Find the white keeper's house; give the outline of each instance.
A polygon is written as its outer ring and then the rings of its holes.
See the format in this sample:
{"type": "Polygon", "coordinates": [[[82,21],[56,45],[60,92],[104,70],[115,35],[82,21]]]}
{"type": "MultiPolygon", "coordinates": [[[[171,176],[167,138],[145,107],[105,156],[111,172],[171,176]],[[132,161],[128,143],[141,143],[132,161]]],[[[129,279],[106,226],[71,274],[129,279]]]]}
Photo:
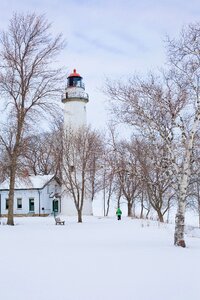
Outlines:
{"type": "MultiPolygon", "coordinates": [[[[23,178],[16,178],[14,197],[14,214],[17,215],[43,216],[51,214],[55,212],[59,213],[61,208],[60,197],[59,198],[61,188],[59,180],[53,175],[35,175],[31,176],[27,176],[23,178]]],[[[5,180],[0,186],[0,213],[3,215],[7,215],[8,211],[8,202],[9,184],[9,180],[5,180]]]]}

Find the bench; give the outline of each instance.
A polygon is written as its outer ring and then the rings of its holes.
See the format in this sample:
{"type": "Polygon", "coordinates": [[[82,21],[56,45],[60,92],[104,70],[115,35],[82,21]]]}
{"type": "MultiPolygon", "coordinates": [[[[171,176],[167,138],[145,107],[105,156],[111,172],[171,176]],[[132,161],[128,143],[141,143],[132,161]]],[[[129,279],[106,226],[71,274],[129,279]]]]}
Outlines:
{"type": "Polygon", "coordinates": [[[59,218],[61,217],[56,217],[55,220],[56,224],[55,222],[55,225],[65,225],[65,221],[63,221],[59,218]]]}

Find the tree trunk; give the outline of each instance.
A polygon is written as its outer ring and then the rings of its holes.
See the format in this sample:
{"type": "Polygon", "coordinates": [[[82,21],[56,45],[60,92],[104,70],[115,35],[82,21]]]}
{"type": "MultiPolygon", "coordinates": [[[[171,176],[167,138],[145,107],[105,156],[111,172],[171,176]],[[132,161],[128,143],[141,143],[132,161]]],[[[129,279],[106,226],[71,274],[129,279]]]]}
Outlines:
{"type": "Polygon", "coordinates": [[[170,211],[170,209],[168,209],[167,212],[167,221],[165,222],[169,223],[170,211]]]}
{"type": "Polygon", "coordinates": [[[110,207],[110,197],[108,197],[107,202],[106,216],[108,216],[110,207]]]}
{"type": "Polygon", "coordinates": [[[185,246],[184,235],[184,227],[185,219],[185,215],[182,211],[181,213],[177,212],[175,220],[175,230],[174,239],[174,243],[176,246],[180,246],[185,247],[186,245],[185,246]]]}
{"type": "Polygon", "coordinates": [[[136,215],[135,210],[136,209],[135,204],[135,200],[132,205],[132,215],[135,219],[136,215]]]}
{"type": "Polygon", "coordinates": [[[177,213],[175,219],[175,226],[174,241],[174,245],[183,247],[187,247],[186,246],[184,239],[184,234],[185,214],[186,200],[186,196],[188,185],[188,181],[190,177],[190,167],[191,151],[192,147],[190,144],[190,147],[186,154],[186,160],[183,166],[182,175],[180,179],[178,205],[177,213]]]}
{"type": "Polygon", "coordinates": [[[110,201],[112,194],[112,181],[110,181],[108,195],[107,199],[107,203],[106,216],[108,216],[110,207],[110,201]]]}
{"type": "Polygon", "coordinates": [[[144,201],[143,197],[143,193],[142,191],[141,205],[140,215],[140,219],[143,219],[144,203],[143,204],[144,201]]]}
{"type": "Polygon", "coordinates": [[[198,109],[196,111],[194,122],[191,131],[190,139],[188,144],[184,163],[183,166],[179,188],[180,186],[179,193],[178,204],[178,208],[175,220],[174,245],[183,247],[187,247],[186,246],[184,239],[184,231],[185,217],[186,195],[191,172],[191,161],[192,151],[194,144],[194,138],[198,128],[200,119],[199,104],[199,98],[197,104],[198,105],[198,109]]]}
{"type": "Polygon", "coordinates": [[[8,214],[7,225],[14,225],[13,211],[14,205],[14,196],[15,180],[15,172],[16,174],[15,167],[13,166],[11,166],[10,178],[10,182],[8,198],[8,214]]]}
{"type": "Polygon", "coordinates": [[[141,204],[140,218],[141,219],[145,218],[144,217],[143,214],[144,208],[143,204],[141,204]]]}
{"type": "Polygon", "coordinates": [[[159,221],[163,223],[164,221],[163,215],[162,215],[161,211],[157,211],[158,216],[159,220],[159,221]]]}
{"type": "Polygon", "coordinates": [[[117,203],[117,208],[121,208],[120,207],[121,193],[121,189],[118,194],[117,203]]]}
{"type": "Polygon", "coordinates": [[[78,210],[78,223],[82,223],[82,210],[78,210]]]}
{"type": "Polygon", "coordinates": [[[150,212],[150,207],[148,207],[146,215],[146,218],[147,220],[150,212]]]}
{"type": "Polygon", "coordinates": [[[24,109],[22,106],[21,112],[21,116],[17,121],[17,129],[16,140],[12,156],[10,171],[10,180],[9,193],[8,208],[8,212],[7,225],[14,225],[14,219],[13,215],[14,209],[13,211],[14,205],[14,194],[15,182],[17,166],[17,162],[19,154],[20,143],[22,132],[24,121],[24,109]]]}
{"type": "Polygon", "coordinates": [[[14,189],[15,185],[16,169],[16,159],[15,157],[11,166],[10,175],[9,193],[8,198],[8,212],[7,221],[7,225],[14,225],[14,219],[13,215],[14,211],[14,189]]]}
{"type": "Polygon", "coordinates": [[[133,203],[132,202],[128,202],[127,204],[128,212],[128,217],[132,217],[133,216],[132,207],[133,203]]]}
{"type": "Polygon", "coordinates": [[[184,233],[185,215],[185,208],[186,190],[187,184],[186,182],[188,178],[186,173],[184,173],[182,181],[180,186],[180,190],[178,202],[178,206],[177,213],[175,219],[175,226],[174,241],[174,245],[184,247],[186,246],[184,239],[184,233]]]}

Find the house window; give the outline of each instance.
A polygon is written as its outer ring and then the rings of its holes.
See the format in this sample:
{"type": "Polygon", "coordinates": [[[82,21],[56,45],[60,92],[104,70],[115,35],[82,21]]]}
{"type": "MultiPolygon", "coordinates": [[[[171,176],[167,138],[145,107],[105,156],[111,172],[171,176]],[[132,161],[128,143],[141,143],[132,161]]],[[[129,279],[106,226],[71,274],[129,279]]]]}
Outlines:
{"type": "Polygon", "coordinates": [[[9,206],[8,203],[9,199],[4,200],[6,201],[5,204],[5,208],[7,211],[9,206]]]}
{"type": "Polygon", "coordinates": [[[34,198],[29,198],[29,210],[30,212],[34,212],[34,198]]]}
{"type": "Polygon", "coordinates": [[[22,198],[17,198],[17,209],[22,209],[22,198]]]}

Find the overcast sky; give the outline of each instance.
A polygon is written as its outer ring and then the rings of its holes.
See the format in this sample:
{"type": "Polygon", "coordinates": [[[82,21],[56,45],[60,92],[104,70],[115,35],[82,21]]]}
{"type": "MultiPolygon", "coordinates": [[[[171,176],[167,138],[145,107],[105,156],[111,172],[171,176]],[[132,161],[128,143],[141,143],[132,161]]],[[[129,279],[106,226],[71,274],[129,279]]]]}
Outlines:
{"type": "Polygon", "coordinates": [[[110,77],[113,79],[123,78],[137,72],[141,72],[145,73],[164,64],[165,58],[164,41],[166,34],[170,36],[177,36],[182,26],[190,22],[200,21],[200,4],[199,0],[98,0],[6,0],[0,0],[0,28],[5,30],[13,12],[17,11],[24,12],[35,12],[39,14],[46,14],[47,19],[53,23],[53,28],[57,33],[62,32],[67,42],[67,47],[60,58],[62,65],[66,66],[66,77],[74,67],[83,76],[87,91],[90,96],[90,101],[87,106],[88,122],[97,127],[103,126],[107,119],[105,109],[104,96],[100,91],[106,77],[110,77]]]}

